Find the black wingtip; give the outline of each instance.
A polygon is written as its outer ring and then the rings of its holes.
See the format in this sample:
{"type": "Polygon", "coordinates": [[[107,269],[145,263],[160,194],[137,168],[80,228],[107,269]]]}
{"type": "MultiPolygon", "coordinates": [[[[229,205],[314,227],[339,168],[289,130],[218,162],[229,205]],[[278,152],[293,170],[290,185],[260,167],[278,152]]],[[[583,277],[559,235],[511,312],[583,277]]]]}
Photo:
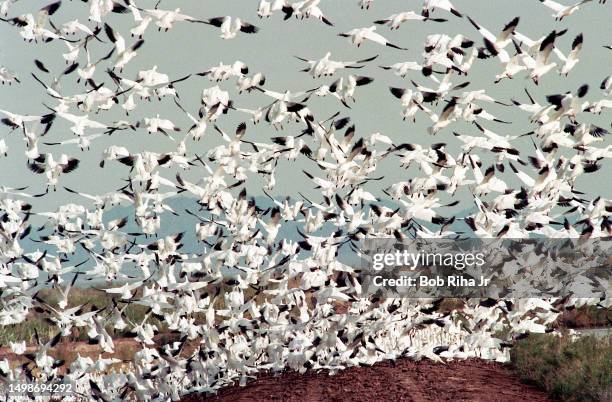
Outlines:
{"type": "Polygon", "coordinates": [[[390,43],[386,43],[386,46],[400,50],[408,50],[408,48],[404,48],[394,44],[390,43]]]}
{"type": "Polygon", "coordinates": [[[461,13],[457,10],[453,8],[451,8],[450,12],[454,15],[460,18],[464,18],[463,17],[462,13],[461,13]]]}

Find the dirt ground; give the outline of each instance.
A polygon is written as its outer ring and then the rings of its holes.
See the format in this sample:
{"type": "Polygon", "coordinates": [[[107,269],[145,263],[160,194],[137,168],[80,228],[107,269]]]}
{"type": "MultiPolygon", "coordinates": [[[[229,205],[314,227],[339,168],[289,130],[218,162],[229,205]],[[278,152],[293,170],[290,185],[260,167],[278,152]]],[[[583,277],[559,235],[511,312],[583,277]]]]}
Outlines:
{"type": "Polygon", "coordinates": [[[416,402],[457,401],[480,401],[484,402],[499,401],[529,401],[533,402],[550,401],[545,392],[533,386],[522,383],[510,369],[502,364],[473,359],[464,361],[454,361],[442,364],[425,360],[418,362],[402,359],[395,362],[384,362],[371,367],[357,367],[345,370],[334,376],[330,376],[323,372],[318,373],[310,372],[303,375],[293,372],[286,372],[276,375],[266,374],[250,382],[244,387],[235,386],[224,389],[214,396],[190,395],[181,402],[214,401],[294,401],[298,402],[349,401],[412,401],[416,402]]]}

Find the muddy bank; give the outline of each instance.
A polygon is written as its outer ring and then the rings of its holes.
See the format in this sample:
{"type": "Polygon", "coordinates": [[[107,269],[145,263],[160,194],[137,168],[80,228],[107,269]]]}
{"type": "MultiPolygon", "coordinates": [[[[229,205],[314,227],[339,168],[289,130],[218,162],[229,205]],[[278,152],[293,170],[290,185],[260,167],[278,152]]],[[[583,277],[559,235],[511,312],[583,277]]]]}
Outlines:
{"type": "Polygon", "coordinates": [[[484,402],[497,401],[550,401],[545,392],[535,387],[521,382],[511,369],[502,364],[473,359],[462,361],[453,361],[446,364],[434,363],[427,360],[415,362],[405,358],[394,362],[384,362],[371,367],[355,367],[331,376],[324,372],[310,372],[303,375],[293,372],[286,372],[276,375],[266,374],[250,382],[244,387],[235,386],[224,389],[214,396],[191,395],[183,399],[183,402],[210,401],[323,401],[364,401],[371,402],[383,400],[424,402],[429,401],[480,401],[484,402]]]}

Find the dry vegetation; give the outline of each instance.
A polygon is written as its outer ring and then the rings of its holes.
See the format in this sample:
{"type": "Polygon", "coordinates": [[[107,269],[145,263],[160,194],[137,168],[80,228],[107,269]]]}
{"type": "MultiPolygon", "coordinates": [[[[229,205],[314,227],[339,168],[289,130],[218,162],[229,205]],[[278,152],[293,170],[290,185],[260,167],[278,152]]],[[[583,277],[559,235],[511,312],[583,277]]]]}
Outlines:
{"type": "Polygon", "coordinates": [[[610,337],[602,338],[587,336],[573,340],[569,337],[562,337],[546,334],[534,334],[518,342],[511,352],[513,365],[523,381],[536,384],[546,389],[554,399],[564,401],[599,401],[603,402],[612,400],[612,341],[610,337]]]}
{"type": "Polygon", "coordinates": [[[585,306],[580,308],[564,311],[557,321],[558,326],[562,328],[588,328],[607,327],[612,325],[612,310],[608,309],[603,309],[596,306],[585,306]]]}

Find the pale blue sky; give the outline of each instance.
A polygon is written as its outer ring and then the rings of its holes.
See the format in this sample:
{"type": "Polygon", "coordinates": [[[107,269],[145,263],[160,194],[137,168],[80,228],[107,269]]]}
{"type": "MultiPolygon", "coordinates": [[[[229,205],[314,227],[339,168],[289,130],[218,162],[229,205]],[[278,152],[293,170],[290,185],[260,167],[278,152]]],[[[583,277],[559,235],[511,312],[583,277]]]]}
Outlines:
{"type": "MultiPolygon", "coordinates": [[[[120,75],[133,79],[139,70],[158,66],[158,70],[175,78],[204,70],[221,62],[228,63],[241,59],[253,72],[263,72],[267,78],[265,87],[277,91],[300,91],[331,83],[335,78],[314,79],[298,71],[305,67],[294,55],[315,59],[331,51],[335,60],[355,60],[379,54],[379,58],[357,73],[375,78],[375,83],[357,90],[357,102],[349,111],[332,98],[314,99],[309,106],[321,121],[337,111],[349,116],[357,126],[357,135],[366,135],[378,131],[391,137],[394,141],[420,143],[447,142],[455,154],[459,153],[452,131],[475,135],[479,132],[472,126],[460,121],[433,137],[425,132],[431,121],[424,115],[419,113],[416,124],[401,121],[399,102],[388,91],[388,86],[409,87],[411,79],[428,86],[431,82],[416,72],[403,79],[376,67],[402,61],[422,61],[423,40],[430,33],[465,34],[481,46],[483,40],[468,21],[438,10],[435,16],[449,19],[446,23],[407,22],[396,32],[380,26],[379,32],[409,51],[386,48],[368,42],[358,49],[336,34],[353,28],[373,25],[373,21],[400,11],[414,10],[420,13],[421,1],[377,0],[369,11],[360,10],[356,0],[321,1],[321,7],[336,26],[330,27],[316,21],[282,21],[282,12],[264,21],[256,16],[257,1],[209,1],[195,2],[162,0],[160,8],[169,9],[181,7],[182,11],[197,18],[207,18],[224,15],[238,16],[260,27],[258,35],[241,35],[230,41],[220,39],[218,30],[207,25],[180,23],[167,33],[158,32],[152,23],[138,56],[120,75]]],[[[496,1],[454,0],[456,7],[495,33],[516,15],[522,17],[517,30],[535,40],[555,29],[568,28],[568,33],[556,42],[564,53],[569,52],[573,38],[582,31],[585,43],[579,64],[566,79],[553,72],[543,78],[539,88],[522,76],[495,86],[492,79],[501,70],[497,59],[478,60],[467,77],[456,78],[456,82],[471,81],[470,89],[485,88],[490,95],[507,102],[513,97],[526,102],[525,87],[543,104],[545,95],[570,91],[587,82],[592,88],[586,99],[595,101],[603,96],[598,88],[601,81],[612,72],[612,52],[601,47],[612,39],[612,5],[588,4],[563,22],[555,22],[550,11],[536,0],[496,1]]],[[[7,24],[0,24],[0,64],[17,72],[22,81],[21,85],[0,87],[0,108],[24,114],[39,114],[47,112],[42,103],[55,103],[29,75],[33,71],[48,82],[51,78],[36,69],[32,60],[39,58],[54,73],[66,68],[60,55],[68,48],[60,41],[42,45],[23,43],[16,28],[7,24]]],[[[60,184],[91,193],[110,191],[124,185],[120,178],[128,177],[126,167],[111,161],[103,171],[98,166],[102,150],[112,144],[122,144],[134,152],[152,150],[161,152],[174,150],[175,144],[160,134],[150,136],[141,130],[122,132],[95,142],[91,150],[83,153],[75,146],[69,146],[63,151],[82,159],[78,171],[61,178],[60,184]]],[[[29,185],[33,193],[44,190],[44,179],[27,170],[23,153],[24,145],[19,132],[8,134],[7,127],[1,127],[0,135],[11,147],[8,159],[0,156],[0,184],[10,186],[29,185]]],[[[317,170],[310,161],[291,164],[285,161],[279,165],[275,194],[292,195],[314,186],[301,173],[301,169],[317,170]]],[[[500,105],[485,105],[493,114],[514,124],[485,123],[486,127],[501,134],[519,134],[531,130],[526,114],[500,105]]],[[[191,124],[170,99],[140,105],[129,119],[133,121],[158,114],[174,121],[186,130],[191,124]]],[[[202,77],[194,77],[177,85],[183,106],[195,115],[202,89],[215,85],[202,77]]],[[[602,170],[578,181],[578,190],[607,197],[612,197],[609,177],[612,171],[608,164],[602,170]]],[[[52,19],[56,25],[75,18],[85,23],[89,5],[78,1],[65,1],[52,19]]],[[[234,79],[218,84],[229,91],[238,107],[254,108],[269,103],[269,98],[257,93],[237,95],[234,79]]],[[[381,164],[379,172],[388,176],[383,183],[374,184],[387,186],[398,180],[406,180],[418,172],[397,170],[397,157],[381,164]]],[[[189,152],[201,154],[220,143],[218,134],[211,129],[200,143],[189,142],[189,152]]],[[[280,134],[264,123],[254,127],[249,123],[247,139],[261,142],[280,134]]],[[[107,21],[131,43],[128,31],[134,24],[131,15],[110,15],[107,21]]],[[[44,141],[58,141],[72,137],[66,124],[59,120],[44,141]]],[[[48,209],[71,198],[67,192],[60,190],[38,201],[48,209]]],[[[247,118],[245,114],[232,113],[217,122],[225,131],[232,131],[239,122],[247,118]]],[[[42,5],[39,1],[21,0],[11,8],[11,16],[34,10],[42,5]]],[[[80,90],[74,74],[62,80],[62,90],[69,94],[80,90]]],[[[106,122],[127,118],[118,107],[113,112],[91,117],[106,122]]],[[[582,119],[610,128],[610,113],[582,119]]],[[[94,55],[106,54],[112,45],[93,42],[90,46],[94,55]]],[[[101,65],[94,78],[112,88],[112,82],[101,65]]],[[[247,187],[252,194],[260,194],[261,181],[250,180],[247,187]]],[[[299,135],[302,125],[286,125],[285,135],[299,135]]],[[[61,152],[60,148],[41,145],[41,152],[61,152]]],[[[519,148],[526,152],[532,149],[530,140],[526,139],[519,148]]],[[[141,7],[153,7],[155,1],[138,1],[141,7]]],[[[184,175],[195,180],[201,172],[191,172],[184,175]]],[[[166,177],[174,177],[174,172],[168,171],[166,177]]],[[[460,197],[468,197],[465,188],[460,197]]],[[[611,143],[608,137],[603,145],[611,143]]]]}

